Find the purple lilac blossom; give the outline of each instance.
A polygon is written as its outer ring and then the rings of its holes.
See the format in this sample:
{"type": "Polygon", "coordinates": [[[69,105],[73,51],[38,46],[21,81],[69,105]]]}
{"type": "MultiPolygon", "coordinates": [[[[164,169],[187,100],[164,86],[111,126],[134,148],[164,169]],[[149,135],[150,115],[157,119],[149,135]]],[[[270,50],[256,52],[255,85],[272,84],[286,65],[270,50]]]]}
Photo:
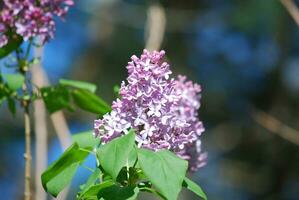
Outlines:
{"type": "Polygon", "coordinates": [[[9,31],[14,32],[22,36],[25,41],[38,36],[43,43],[54,37],[55,28],[55,24],[54,19],[55,16],[62,17],[66,14],[70,6],[74,4],[73,0],[4,0],[0,4],[0,47],[3,47],[8,41],[8,36],[6,35],[9,31]]]}
{"type": "Polygon", "coordinates": [[[112,104],[112,111],[104,115],[102,119],[95,120],[95,129],[94,134],[101,139],[104,144],[117,137],[127,134],[129,129],[134,128],[136,135],[135,139],[138,148],[146,148],[155,151],[163,149],[167,149],[172,151],[182,158],[189,161],[189,168],[193,171],[204,165],[206,155],[201,153],[201,142],[199,138],[204,130],[202,123],[198,118],[197,110],[200,108],[200,96],[201,88],[198,84],[194,84],[190,81],[186,81],[186,77],[180,76],[176,79],[170,78],[171,72],[169,68],[169,64],[163,61],[165,51],[156,52],[158,51],[150,52],[144,50],[140,58],[134,55],[131,59],[127,66],[128,74],[127,83],[122,82],[119,94],[121,98],[115,100],[112,104]]]}

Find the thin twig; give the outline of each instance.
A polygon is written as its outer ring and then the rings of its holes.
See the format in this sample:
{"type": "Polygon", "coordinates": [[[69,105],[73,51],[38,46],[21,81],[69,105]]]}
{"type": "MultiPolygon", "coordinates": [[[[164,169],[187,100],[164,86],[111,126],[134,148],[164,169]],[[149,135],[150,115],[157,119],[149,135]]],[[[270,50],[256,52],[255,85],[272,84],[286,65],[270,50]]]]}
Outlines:
{"type": "Polygon", "coordinates": [[[145,48],[150,51],[157,50],[159,50],[161,46],[163,39],[165,31],[166,23],[166,17],[164,8],[159,4],[155,3],[157,4],[152,4],[148,9],[147,14],[146,29],[145,33],[146,43],[145,48]]]}
{"type": "MultiPolygon", "coordinates": [[[[26,82],[27,71],[28,67],[26,63],[27,62],[23,62],[24,60],[27,61],[28,59],[28,55],[27,55],[23,58],[21,58],[20,52],[20,48],[16,50],[16,55],[20,73],[24,76],[25,80],[22,87],[23,94],[23,98],[21,100],[21,105],[24,110],[24,119],[25,139],[25,152],[24,156],[25,160],[25,178],[24,183],[25,187],[24,192],[24,200],[30,200],[31,198],[31,162],[32,158],[31,153],[31,131],[30,108],[30,99],[24,97],[29,94],[28,89],[26,82]]],[[[29,49],[31,45],[31,42],[28,46],[29,49]]]]}
{"type": "MultiPolygon", "coordinates": [[[[47,168],[47,162],[48,158],[47,151],[47,128],[46,109],[44,104],[42,100],[38,99],[33,102],[34,112],[34,123],[36,147],[35,153],[36,157],[35,170],[35,200],[46,200],[47,196],[42,186],[41,179],[41,175],[43,171],[47,168]]],[[[39,63],[31,67],[32,76],[32,80],[36,85],[37,87],[41,87],[45,86],[44,80],[42,75],[41,77],[41,64],[39,63]]],[[[36,47],[34,53],[36,58],[42,57],[43,49],[42,47],[36,47]]]]}
{"type": "MultiPolygon", "coordinates": [[[[31,180],[31,137],[31,129],[29,108],[29,104],[28,100],[23,102],[24,114],[25,133],[25,156],[24,154],[25,160],[25,189],[24,194],[25,200],[30,200],[31,198],[31,186],[30,188],[31,180]]],[[[25,83],[23,89],[25,93],[27,90],[26,84],[25,83]]]]}
{"type": "Polygon", "coordinates": [[[298,8],[293,0],[280,0],[281,2],[294,20],[299,27],[299,10],[298,8]]]}
{"type": "Polygon", "coordinates": [[[276,134],[282,138],[294,144],[299,145],[299,132],[296,130],[286,125],[274,117],[264,112],[260,111],[255,111],[252,115],[254,120],[263,127],[276,134]]]}

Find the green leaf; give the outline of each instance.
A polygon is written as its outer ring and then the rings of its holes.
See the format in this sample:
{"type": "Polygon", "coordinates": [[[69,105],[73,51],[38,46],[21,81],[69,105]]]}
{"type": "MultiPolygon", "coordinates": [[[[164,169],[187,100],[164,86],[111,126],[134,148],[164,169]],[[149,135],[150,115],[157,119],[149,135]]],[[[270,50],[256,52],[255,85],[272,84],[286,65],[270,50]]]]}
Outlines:
{"type": "Polygon", "coordinates": [[[178,195],[181,190],[183,181],[185,177],[188,166],[187,161],[183,160],[175,155],[169,151],[165,150],[160,150],[162,151],[155,152],[148,150],[142,149],[138,149],[138,158],[140,166],[144,173],[157,189],[168,199],[173,200],[177,199],[178,195]]]}
{"type": "Polygon", "coordinates": [[[98,179],[101,173],[100,169],[98,168],[95,169],[95,170],[90,176],[85,184],[83,185],[81,191],[82,189],[82,193],[85,193],[98,179]]]}
{"type": "Polygon", "coordinates": [[[78,199],[81,200],[98,200],[97,196],[99,192],[103,189],[114,185],[113,181],[109,180],[107,181],[106,181],[102,183],[89,187],[85,192],[81,193],[81,194],[78,199]]]}
{"type": "Polygon", "coordinates": [[[128,173],[127,167],[123,167],[120,171],[115,181],[116,182],[122,185],[124,185],[128,184],[128,177],[129,179],[128,175],[129,171],[128,173]]]}
{"type": "Polygon", "coordinates": [[[0,59],[1,59],[8,55],[13,51],[15,50],[22,44],[23,40],[21,36],[14,34],[12,34],[8,33],[9,37],[9,39],[8,43],[4,46],[0,48],[0,59]]]}
{"type": "Polygon", "coordinates": [[[92,131],[85,131],[87,132],[83,132],[76,134],[72,135],[72,140],[78,144],[80,148],[88,149],[91,150],[100,144],[100,139],[94,137],[92,131]]]}
{"type": "Polygon", "coordinates": [[[87,90],[93,93],[96,91],[97,87],[95,84],[90,83],[81,81],[71,80],[64,79],[60,79],[59,82],[61,85],[68,86],[81,89],[87,90]]]}
{"type": "Polygon", "coordinates": [[[65,87],[61,86],[57,86],[53,87],[45,87],[41,88],[41,93],[47,109],[51,114],[55,112],[64,108],[66,108],[70,110],[73,110],[70,104],[70,94],[68,90],[65,87]]]}
{"type": "Polygon", "coordinates": [[[133,148],[134,148],[135,140],[135,135],[133,130],[130,130],[130,131],[127,135],[117,138],[102,146],[100,148],[97,153],[97,155],[101,165],[106,172],[111,175],[115,181],[121,169],[127,164],[129,155],[133,148]]]}
{"type": "MultiPolygon", "coordinates": [[[[5,90],[4,85],[0,82],[0,107],[6,98],[6,94],[5,90]]],[[[1,81],[1,75],[0,77],[0,81],[1,81]]]]}
{"type": "Polygon", "coordinates": [[[21,88],[25,80],[24,76],[20,74],[4,74],[3,76],[7,83],[8,88],[12,90],[13,91],[15,91],[21,88]]]}
{"type": "Polygon", "coordinates": [[[161,199],[166,200],[168,199],[165,197],[160,193],[153,188],[144,186],[140,186],[142,187],[139,186],[139,189],[142,193],[143,192],[151,193],[160,197],[161,199]]]}
{"type": "Polygon", "coordinates": [[[121,186],[116,185],[111,181],[107,181],[100,184],[95,185],[91,187],[84,193],[79,197],[79,200],[97,200],[101,199],[108,200],[134,200],[136,199],[139,192],[139,191],[138,187],[134,186],[121,187],[121,186]]]}
{"type": "Polygon", "coordinates": [[[111,111],[111,107],[103,100],[102,99],[91,92],[86,90],[79,89],[72,91],[72,94],[75,104],[80,108],[86,111],[97,114],[102,115],[106,114],[106,113],[111,111]]]}
{"type": "Polygon", "coordinates": [[[75,143],[67,149],[58,160],[48,167],[48,169],[44,172],[43,173],[41,177],[43,186],[46,191],[55,197],[70,183],[77,170],[78,167],[84,160],[89,154],[89,153],[79,148],[79,144],[75,143]]]}
{"type": "Polygon", "coordinates": [[[207,200],[207,196],[206,195],[201,188],[201,187],[191,180],[186,177],[185,177],[184,181],[182,185],[184,187],[188,189],[196,194],[200,197],[205,200],[207,200]]]}
{"type": "Polygon", "coordinates": [[[101,190],[98,194],[98,199],[104,198],[102,199],[106,200],[134,200],[137,198],[139,191],[138,187],[134,186],[121,187],[117,185],[113,185],[113,186],[108,187],[101,190]]]}
{"type": "MultiPolygon", "coordinates": [[[[74,163],[72,164],[71,164],[66,168],[60,171],[58,172],[60,173],[55,174],[55,177],[51,178],[52,179],[48,181],[44,187],[45,190],[52,195],[52,196],[57,197],[60,192],[69,184],[71,183],[72,179],[76,172],[79,166],[79,163],[74,163]]],[[[43,179],[43,176],[42,177],[43,179]]]]}
{"type": "MultiPolygon", "coordinates": [[[[128,158],[128,160],[129,166],[133,166],[135,163],[137,159],[137,153],[135,148],[133,148],[130,152],[128,158]]],[[[137,169],[139,166],[138,161],[136,164],[137,169]]]]}
{"type": "Polygon", "coordinates": [[[7,98],[8,106],[9,110],[14,117],[16,113],[16,107],[14,99],[13,99],[9,97],[7,98]]]}

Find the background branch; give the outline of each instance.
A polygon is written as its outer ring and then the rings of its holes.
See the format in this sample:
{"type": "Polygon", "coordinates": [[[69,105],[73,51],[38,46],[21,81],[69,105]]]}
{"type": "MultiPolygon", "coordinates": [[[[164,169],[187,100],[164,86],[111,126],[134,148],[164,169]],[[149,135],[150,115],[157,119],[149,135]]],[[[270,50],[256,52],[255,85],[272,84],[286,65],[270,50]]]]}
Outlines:
{"type": "MultiPolygon", "coordinates": [[[[47,150],[48,145],[47,142],[48,133],[47,132],[47,121],[46,116],[47,112],[44,103],[41,99],[38,99],[33,102],[34,112],[34,128],[36,145],[35,152],[36,161],[35,166],[35,200],[47,200],[47,195],[42,186],[41,179],[41,175],[43,171],[47,168],[48,155],[47,150]]],[[[33,65],[31,69],[32,75],[32,80],[38,87],[42,87],[46,85],[44,79],[42,71],[40,62],[37,64],[33,65]]],[[[43,47],[35,47],[34,52],[35,58],[39,58],[42,57],[43,51],[43,47]]]]}
{"type": "Polygon", "coordinates": [[[294,20],[299,27],[299,10],[294,1],[292,0],[280,0],[281,2],[289,13],[294,20]]]}
{"type": "MultiPolygon", "coordinates": [[[[67,124],[67,122],[64,115],[62,111],[57,111],[57,112],[50,115],[50,118],[54,127],[56,133],[59,141],[61,145],[63,150],[67,149],[71,144],[71,134],[67,124]]],[[[47,76],[43,69],[41,67],[38,75],[43,78],[45,85],[49,85],[49,81],[47,76]]],[[[63,200],[67,198],[69,188],[67,188],[63,190],[56,199],[61,200],[63,200]]]]}
{"type": "Polygon", "coordinates": [[[254,120],[263,127],[270,131],[271,132],[290,142],[294,144],[299,145],[299,132],[296,130],[286,125],[277,119],[270,115],[264,112],[260,111],[255,111],[252,115],[254,120]]]}
{"type": "Polygon", "coordinates": [[[150,51],[157,50],[159,50],[163,41],[163,38],[165,33],[166,21],[166,17],[164,8],[159,4],[156,3],[151,5],[148,9],[147,14],[147,18],[146,22],[145,33],[146,43],[145,48],[150,51]]]}
{"type": "MultiPolygon", "coordinates": [[[[47,165],[47,133],[46,126],[47,128],[46,113],[45,104],[41,101],[37,100],[35,104],[34,103],[35,109],[35,122],[36,142],[37,146],[36,147],[36,154],[37,158],[36,169],[36,199],[41,200],[46,199],[45,193],[40,181],[40,176],[42,172],[46,169],[47,165]]],[[[50,116],[52,122],[59,141],[61,145],[63,150],[67,149],[71,144],[71,134],[69,129],[64,115],[62,111],[58,111],[50,116]]],[[[49,82],[47,74],[44,71],[40,63],[37,65],[33,66],[32,70],[32,74],[33,82],[39,87],[43,87],[49,85],[49,82]]],[[[66,199],[68,192],[68,188],[66,188],[56,199],[62,200],[66,199]]],[[[36,49],[36,57],[41,57],[42,53],[42,49],[38,48],[40,49],[36,49]]]]}

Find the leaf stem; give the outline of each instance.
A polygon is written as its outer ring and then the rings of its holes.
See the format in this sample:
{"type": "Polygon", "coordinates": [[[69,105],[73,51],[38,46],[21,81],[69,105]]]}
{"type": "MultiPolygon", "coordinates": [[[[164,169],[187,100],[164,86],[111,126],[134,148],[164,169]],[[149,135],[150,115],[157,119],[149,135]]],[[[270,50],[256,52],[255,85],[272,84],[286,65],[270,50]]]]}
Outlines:
{"type": "Polygon", "coordinates": [[[87,152],[91,154],[96,155],[95,152],[89,150],[84,148],[78,148],[82,151],[87,152]]]}
{"type": "Polygon", "coordinates": [[[128,185],[130,185],[130,176],[129,167],[129,163],[128,158],[126,162],[126,167],[127,177],[128,185]]]}
{"type": "Polygon", "coordinates": [[[91,172],[94,173],[94,170],[91,168],[83,164],[81,166],[91,172]]]}
{"type": "MultiPolygon", "coordinates": [[[[23,97],[21,100],[21,106],[23,107],[24,111],[24,116],[25,136],[25,152],[24,156],[25,160],[25,181],[24,200],[30,200],[31,198],[31,162],[32,158],[31,153],[31,123],[29,107],[30,108],[31,99],[24,98],[24,96],[28,95],[28,88],[25,81],[24,81],[22,89],[23,89],[23,97]]],[[[28,70],[27,62],[29,55],[31,43],[31,41],[30,41],[26,54],[24,58],[21,58],[19,49],[16,50],[17,59],[19,67],[19,71],[22,73],[26,80],[27,68],[28,70]]]]}
{"type": "Polygon", "coordinates": [[[138,159],[137,157],[133,165],[133,168],[135,168],[137,164],[138,160],[138,159]]]}

